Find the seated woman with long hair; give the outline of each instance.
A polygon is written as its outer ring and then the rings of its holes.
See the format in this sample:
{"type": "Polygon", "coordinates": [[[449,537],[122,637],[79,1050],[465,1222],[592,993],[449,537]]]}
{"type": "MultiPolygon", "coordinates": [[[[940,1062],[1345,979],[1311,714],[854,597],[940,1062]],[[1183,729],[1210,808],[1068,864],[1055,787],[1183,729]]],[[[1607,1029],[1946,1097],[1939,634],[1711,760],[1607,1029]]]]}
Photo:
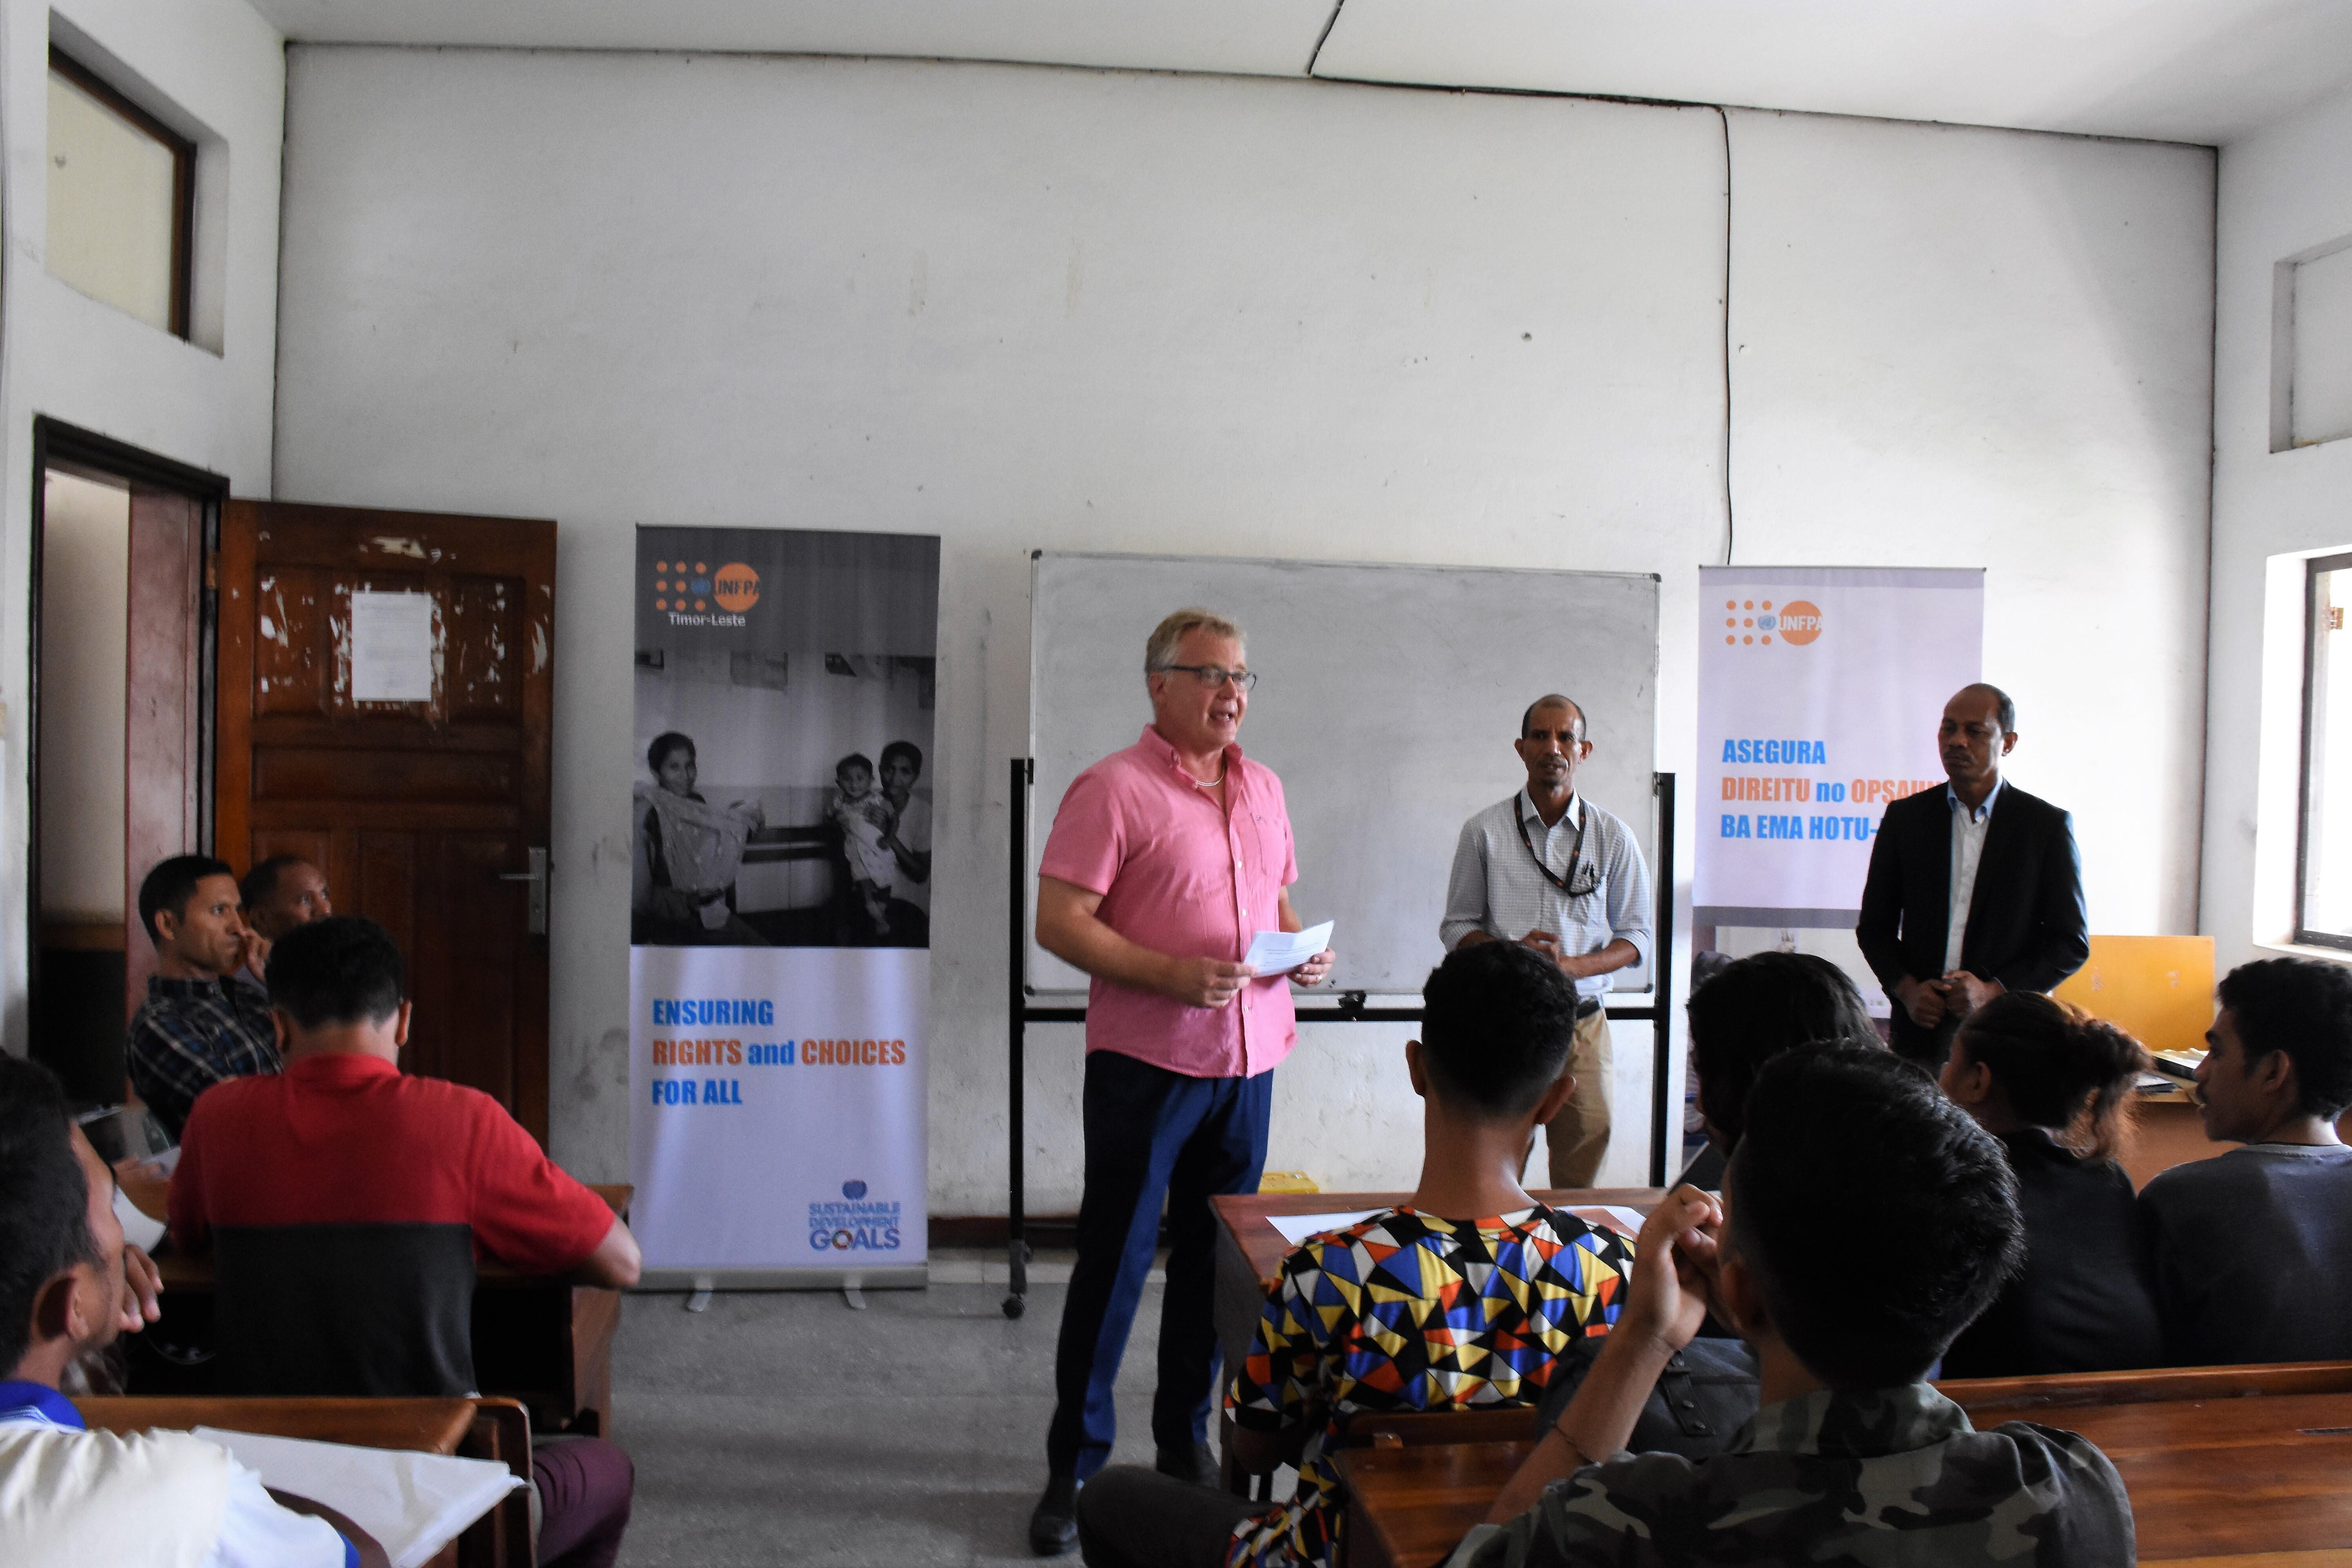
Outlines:
{"type": "Polygon", "coordinates": [[[2028,1242],[2025,1268],[1948,1351],[1941,1366],[1945,1377],[1985,1377],[2143,1368],[2163,1363],[2162,1335],[2130,1180],[2113,1157],[2125,1132],[2127,1095],[2149,1059],[2139,1044],[2118,1027],[2041,994],[2010,992],[1972,1013],[1958,1033],[1939,1079],[1948,1094],[2003,1144],[2018,1183],[2028,1242]]]}

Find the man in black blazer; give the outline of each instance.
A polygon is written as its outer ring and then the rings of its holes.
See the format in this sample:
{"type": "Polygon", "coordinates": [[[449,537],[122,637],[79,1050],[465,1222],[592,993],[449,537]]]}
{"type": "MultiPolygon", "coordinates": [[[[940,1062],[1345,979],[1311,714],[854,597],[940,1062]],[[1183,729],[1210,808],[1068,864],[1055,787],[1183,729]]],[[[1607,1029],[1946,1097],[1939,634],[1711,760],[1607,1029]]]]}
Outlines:
{"type": "Polygon", "coordinates": [[[1938,1068],[1961,1021],[1985,1001],[2008,990],[2049,991],[2082,966],[2088,957],[2087,921],[2078,856],[2067,812],[2001,781],[2000,765],[2016,744],[2014,703],[1997,688],[1979,683],[1964,689],[1946,704],[1939,731],[1939,749],[1949,783],[1945,790],[1922,792],[1887,805],[1874,838],[1855,937],[1894,1005],[1892,1043],[1896,1051],[1934,1069],[1938,1068]]]}

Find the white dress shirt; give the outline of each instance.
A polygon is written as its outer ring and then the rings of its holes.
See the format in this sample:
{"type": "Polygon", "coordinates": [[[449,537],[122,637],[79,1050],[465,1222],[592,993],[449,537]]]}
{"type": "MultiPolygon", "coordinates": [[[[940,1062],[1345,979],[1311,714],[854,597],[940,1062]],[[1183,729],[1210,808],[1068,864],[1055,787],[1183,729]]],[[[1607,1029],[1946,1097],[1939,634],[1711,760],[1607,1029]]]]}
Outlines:
{"type": "Polygon", "coordinates": [[[349,1542],[325,1521],[289,1510],[268,1495],[259,1477],[216,1446],[182,1432],[156,1431],[127,1436],[86,1430],[78,1408],[53,1388],[17,1382],[0,1384],[0,1560],[13,1568],[352,1568],[358,1557],[349,1542]]]}
{"type": "MultiPolygon", "coordinates": [[[[1559,821],[1547,829],[1524,786],[1517,795],[1474,816],[1461,830],[1450,877],[1440,941],[1449,952],[1474,930],[1506,942],[1517,942],[1530,930],[1542,929],[1558,935],[1563,953],[1583,957],[1622,939],[1631,942],[1645,963],[1652,949],[1652,897],[1649,872],[1629,828],[1614,816],[1573,795],[1559,821]],[[1555,877],[1574,883],[1580,864],[1598,875],[1592,892],[1569,897],[1536,865],[1531,847],[1555,877]]],[[[1605,973],[1574,982],[1580,999],[1600,1000],[1613,987],[1618,975],[1605,973]]]]}
{"type": "Polygon", "coordinates": [[[1989,824],[2002,783],[1998,778],[1982,803],[1972,811],[1962,805],[1951,785],[1947,785],[1948,805],[1953,816],[1950,851],[1950,897],[1944,972],[1948,973],[1959,969],[1967,923],[1989,824]]]}

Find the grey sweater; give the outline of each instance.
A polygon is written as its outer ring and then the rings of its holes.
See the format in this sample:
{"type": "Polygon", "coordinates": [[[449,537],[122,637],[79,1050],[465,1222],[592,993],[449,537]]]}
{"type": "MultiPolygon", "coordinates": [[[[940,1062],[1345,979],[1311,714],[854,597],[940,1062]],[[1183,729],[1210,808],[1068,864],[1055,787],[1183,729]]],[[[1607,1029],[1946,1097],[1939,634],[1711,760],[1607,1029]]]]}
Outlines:
{"type": "Polygon", "coordinates": [[[2165,1172],[2150,1181],[2138,1197],[2153,1249],[2157,1291],[2169,1362],[2182,1366],[2352,1358],[2352,1147],[2255,1144],[2165,1172]]]}

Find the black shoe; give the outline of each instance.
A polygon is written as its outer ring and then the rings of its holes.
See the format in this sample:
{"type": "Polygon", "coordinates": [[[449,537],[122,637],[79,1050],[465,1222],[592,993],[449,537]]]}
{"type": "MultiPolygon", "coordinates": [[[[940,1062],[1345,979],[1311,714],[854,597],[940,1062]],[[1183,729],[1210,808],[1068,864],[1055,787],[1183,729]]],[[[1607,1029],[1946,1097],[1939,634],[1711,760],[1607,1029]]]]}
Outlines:
{"type": "Polygon", "coordinates": [[[1033,1552],[1040,1557],[1060,1556],[1072,1551],[1077,1545],[1077,1526],[1075,1515],[1075,1500],[1079,1487],[1074,1475],[1052,1475],[1029,1520],[1029,1540],[1033,1552]]]}
{"type": "Polygon", "coordinates": [[[1220,1466],[1210,1445],[1203,1441],[1185,1446],[1161,1446],[1157,1450],[1155,1468],[1159,1473],[1200,1485],[1214,1488],[1222,1484],[1220,1466]]]}

